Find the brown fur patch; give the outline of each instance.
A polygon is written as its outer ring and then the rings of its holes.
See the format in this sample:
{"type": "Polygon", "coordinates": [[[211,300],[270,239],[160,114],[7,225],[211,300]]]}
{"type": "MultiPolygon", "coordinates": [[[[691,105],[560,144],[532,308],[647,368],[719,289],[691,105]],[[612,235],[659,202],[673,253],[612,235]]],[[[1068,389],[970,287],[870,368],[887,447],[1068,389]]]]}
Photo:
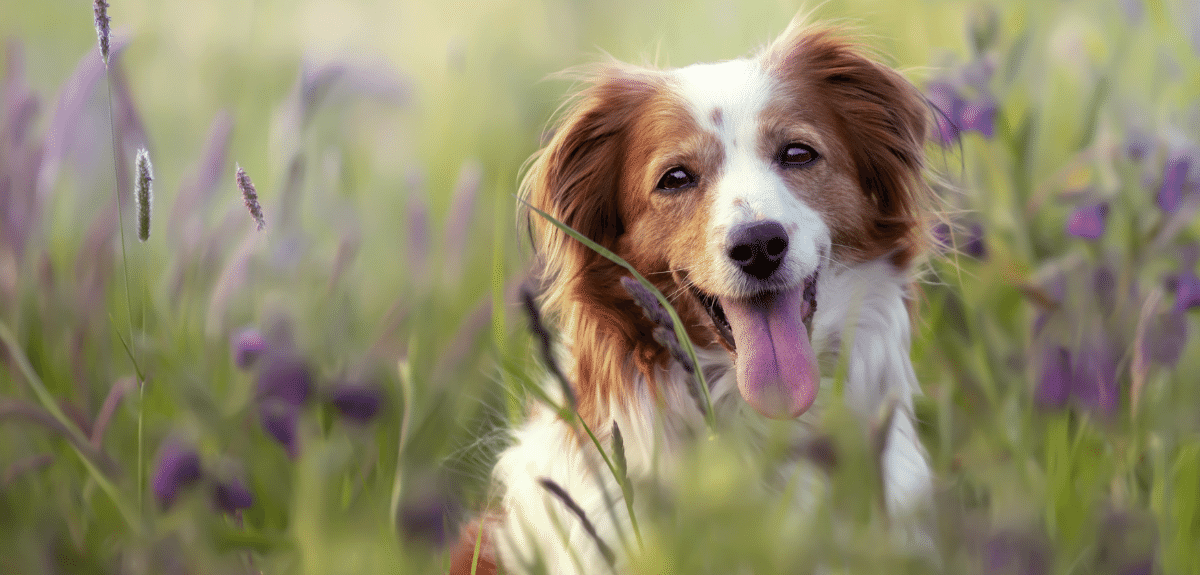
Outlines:
{"type": "Polygon", "coordinates": [[[826,158],[850,168],[856,180],[835,186],[836,199],[815,200],[813,205],[825,215],[833,233],[835,255],[850,263],[870,260],[890,253],[896,266],[905,268],[925,242],[927,210],[931,207],[932,194],[923,177],[925,143],[930,129],[928,110],[920,93],[895,71],[864,58],[857,47],[828,30],[795,27],[787,32],[763,54],[765,66],[784,81],[784,93],[774,114],[782,118],[801,113],[795,106],[801,102],[823,134],[828,130],[836,157],[826,158]],[[846,185],[856,185],[869,201],[863,202],[849,194],[846,185]]]}
{"type": "MultiPolygon", "coordinates": [[[[696,211],[687,191],[670,198],[653,192],[663,172],[679,166],[692,170],[720,153],[695,125],[695,120],[669,88],[669,79],[662,72],[613,64],[597,73],[566,115],[554,137],[527,175],[522,188],[529,202],[626,259],[668,295],[682,292],[669,271],[663,241],[685,242],[677,232],[688,228],[677,221],[696,211]],[[655,235],[646,233],[645,224],[652,220],[673,220],[655,235]]],[[[535,219],[532,224],[546,288],[542,302],[559,321],[572,347],[573,365],[567,370],[576,388],[580,415],[591,426],[605,420],[609,403],[627,396],[636,369],[653,382],[656,368],[666,365],[670,355],[652,336],[654,326],[618,283],[626,271],[546,223],[535,219]]],[[[685,303],[678,308],[696,341],[708,342],[701,327],[704,312],[685,303]]]]}
{"type": "Polygon", "coordinates": [[[502,519],[498,512],[490,512],[472,521],[463,527],[458,540],[451,553],[448,575],[471,575],[473,561],[475,565],[475,575],[494,575],[498,573],[496,552],[494,543],[491,538],[491,527],[502,519]],[[475,561],[475,551],[478,542],[479,551],[478,561],[475,561]],[[483,527],[481,532],[481,523],[483,527]]]}

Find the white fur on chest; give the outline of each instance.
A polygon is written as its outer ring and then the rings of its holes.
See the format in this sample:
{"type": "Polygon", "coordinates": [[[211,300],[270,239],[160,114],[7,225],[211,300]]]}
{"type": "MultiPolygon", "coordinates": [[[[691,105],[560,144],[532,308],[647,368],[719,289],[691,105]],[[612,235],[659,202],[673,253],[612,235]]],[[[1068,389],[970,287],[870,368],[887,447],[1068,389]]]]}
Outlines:
{"type": "MultiPolygon", "coordinates": [[[[560,485],[584,511],[602,539],[621,556],[622,542],[633,535],[619,485],[591,443],[578,441],[573,431],[550,410],[538,405],[525,424],[513,432],[513,445],[502,452],[492,475],[501,496],[502,520],[494,525],[493,537],[501,563],[509,573],[526,573],[540,562],[549,574],[578,574],[607,571],[598,545],[563,504],[538,483],[544,477],[560,485]]],[[[907,279],[885,261],[875,261],[840,270],[830,269],[821,275],[812,339],[818,353],[837,353],[844,338],[853,337],[843,400],[863,422],[873,422],[884,402],[895,401],[897,409],[883,461],[885,494],[889,512],[900,515],[924,502],[931,486],[931,474],[912,422],[911,396],[919,391],[909,358],[909,321],[904,299],[907,279]]],[[[661,379],[662,403],[656,402],[639,375],[631,402],[611,406],[609,421],[596,430],[609,450],[608,432],[614,420],[622,431],[630,476],[636,482],[677,482],[679,448],[692,437],[704,437],[704,419],[687,389],[686,374],[675,364],[661,379]]],[[[697,350],[708,379],[713,402],[722,426],[763,427],[763,419],[745,405],[737,391],[732,361],[723,349],[697,350]]],[[[813,409],[798,421],[815,420],[832,392],[825,384],[813,409]]],[[[796,424],[796,436],[805,435],[807,425],[796,424]]]]}

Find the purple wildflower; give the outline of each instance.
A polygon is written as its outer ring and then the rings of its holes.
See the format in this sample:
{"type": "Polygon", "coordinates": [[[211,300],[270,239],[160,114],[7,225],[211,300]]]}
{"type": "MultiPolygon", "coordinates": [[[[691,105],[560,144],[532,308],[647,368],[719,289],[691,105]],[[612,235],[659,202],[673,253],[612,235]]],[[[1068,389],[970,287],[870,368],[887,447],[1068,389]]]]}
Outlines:
{"type": "Polygon", "coordinates": [[[984,230],[982,224],[976,222],[968,225],[968,235],[967,240],[963,246],[964,253],[976,259],[985,260],[987,256],[987,248],[984,239],[984,230]]]}
{"type": "Polygon", "coordinates": [[[259,414],[263,428],[271,437],[284,446],[290,457],[295,458],[298,454],[298,435],[297,431],[299,410],[297,406],[284,401],[274,400],[268,400],[259,405],[259,414]]]}
{"type": "Polygon", "coordinates": [[[964,101],[958,112],[958,124],[962,131],[975,130],[990,139],[995,135],[995,124],[998,108],[997,104],[991,97],[982,97],[972,101],[964,101]]]}
{"type": "Polygon", "coordinates": [[[1072,370],[1072,392],[1079,404],[1106,417],[1111,417],[1116,413],[1120,394],[1117,378],[1117,359],[1107,345],[1102,342],[1083,346],[1076,355],[1072,370]]]}
{"type": "Polygon", "coordinates": [[[1119,575],[1151,575],[1153,572],[1154,560],[1154,556],[1147,557],[1122,566],[1119,571],[1119,575]]]}
{"type": "Polygon", "coordinates": [[[1167,159],[1164,169],[1163,181],[1157,196],[1157,206],[1167,213],[1174,213],[1178,208],[1181,202],[1186,181],[1190,166],[1190,158],[1182,155],[1175,155],[1167,159]]]}
{"type": "Polygon", "coordinates": [[[1155,316],[1147,327],[1145,337],[1142,343],[1143,353],[1152,360],[1162,365],[1170,367],[1176,365],[1186,345],[1188,337],[1187,315],[1182,310],[1177,308],[1173,308],[1155,316]]]}
{"type": "Polygon", "coordinates": [[[439,548],[445,545],[452,533],[448,527],[454,523],[451,517],[454,513],[455,505],[452,499],[441,493],[425,495],[416,501],[405,502],[401,507],[399,520],[406,538],[426,540],[439,548]]]}
{"type": "Polygon", "coordinates": [[[944,221],[936,225],[931,232],[934,240],[937,245],[944,249],[951,249],[953,245],[952,233],[950,225],[944,221]]]}
{"type": "Polygon", "coordinates": [[[259,398],[279,400],[293,406],[298,407],[306,403],[311,395],[313,385],[311,373],[306,363],[300,358],[294,355],[286,353],[268,355],[258,377],[258,390],[259,398]]]}
{"type": "Polygon", "coordinates": [[[965,103],[962,97],[955,88],[946,82],[938,81],[930,84],[926,90],[929,101],[936,109],[936,117],[939,129],[940,144],[947,146],[958,140],[960,132],[958,121],[959,112],[965,103]]]}
{"type": "Polygon", "coordinates": [[[201,467],[199,455],[192,447],[168,439],[160,449],[158,460],[152,479],[152,487],[161,506],[165,509],[170,507],[177,498],[181,491],[201,479],[201,467]]]}
{"type": "Polygon", "coordinates": [[[378,414],[383,398],[382,390],[375,386],[356,384],[342,384],[335,387],[330,394],[330,402],[343,417],[358,423],[367,423],[378,414]]]}
{"type": "MultiPolygon", "coordinates": [[[[993,137],[995,132],[995,122],[998,112],[998,104],[991,96],[984,94],[974,99],[967,99],[958,87],[946,81],[935,81],[928,86],[926,91],[930,103],[935,107],[939,131],[939,141],[945,147],[957,141],[961,133],[967,131],[976,131],[988,138],[993,137]]],[[[968,70],[972,74],[971,82],[982,84],[987,81],[989,72],[987,62],[982,62],[968,70]]],[[[979,92],[984,92],[986,87],[981,85],[977,88],[979,92]]]]}
{"type": "Polygon", "coordinates": [[[1128,157],[1135,162],[1140,162],[1146,159],[1154,149],[1154,140],[1142,130],[1132,128],[1126,136],[1125,151],[1128,157]]]}
{"type": "Polygon", "coordinates": [[[653,293],[634,278],[629,276],[624,276],[619,279],[622,286],[644,313],[646,317],[658,325],[673,330],[673,321],[668,313],[653,293]]]}
{"type": "Polygon", "coordinates": [[[254,328],[245,328],[236,334],[231,340],[232,353],[235,365],[241,369],[247,369],[255,364],[267,349],[266,341],[261,332],[254,328]]]}
{"type": "Polygon", "coordinates": [[[1107,202],[1097,202],[1083,205],[1076,208],[1069,217],[1066,228],[1067,233],[1084,239],[1095,240],[1102,236],[1105,230],[1109,206],[1107,202]]]}
{"type": "Polygon", "coordinates": [[[1070,353],[1065,347],[1055,346],[1044,351],[1041,370],[1034,396],[1035,402],[1042,407],[1054,409],[1059,409],[1065,406],[1071,391],[1072,379],[1071,360],[1070,353]]]}
{"type": "Polygon", "coordinates": [[[212,501],[215,508],[229,514],[233,514],[242,509],[247,509],[253,505],[253,495],[245,485],[238,478],[231,478],[227,481],[213,481],[212,501]]]}
{"type": "Polygon", "coordinates": [[[1181,311],[1189,310],[1200,305],[1200,278],[1196,274],[1193,268],[1189,266],[1180,273],[1168,279],[1168,289],[1176,294],[1175,309],[1181,311]]]}
{"type": "Polygon", "coordinates": [[[1011,531],[1000,531],[989,538],[985,545],[983,554],[984,572],[988,574],[1013,573],[1024,575],[1043,575],[1050,572],[1051,559],[1050,551],[1044,542],[1032,536],[1011,531]]]}
{"type": "Polygon", "coordinates": [[[1107,314],[1111,314],[1116,306],[1117,284],[1117,279],[1116,275],[1111,267],[1106,265],[1102,265],[1094,271],[1092,286],[1101,310],[1107,314]]]}
{"type": "Polygon", "coordinates": [[[957,247],[960,252],[975,259],[987,259],[987,248],[984,238],[984,229],[981,223],[975,222],[966,225],[966,230],[959,228],[959,233],[955,233],[950,224],[943,222],[936,225],[932,231],[933,238],[936,244],[946,251],[954,251],[956,246],[956,235],[966,234],[965,238],[958,238],[957,247]]]}
{"type": "Polygon", "coordinates": [[[1097,563],[1088,572],[1111,573],[1122,575],[1148,575],[1153,572],[1158,539],[1156,523],[1148,513],[1134,510],[1109,509],[1098,524],[1095,559],[1097,563]]]}

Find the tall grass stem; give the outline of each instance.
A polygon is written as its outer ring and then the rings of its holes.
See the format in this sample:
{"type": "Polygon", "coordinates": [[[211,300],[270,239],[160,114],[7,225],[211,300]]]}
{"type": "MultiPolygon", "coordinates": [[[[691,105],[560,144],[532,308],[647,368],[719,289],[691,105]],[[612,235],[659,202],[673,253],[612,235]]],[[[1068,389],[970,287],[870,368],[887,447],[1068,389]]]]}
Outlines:
{"type": "Polygon", "coordinates": [[[627,270],[633,277],[656,297],[671,317],[677,337],[692,361],[697,367],[695,381],[701,392],[704,401],[706,422],[712,439],[716,437],[716,421],[707,381],[690,338],[686,331],[685,325],[668,299],[630,264],[619,256],[588,238],[544,211],[537,208],[522,199],[517,198],[530,209],[570,236],[605,258],[627,270]]]}

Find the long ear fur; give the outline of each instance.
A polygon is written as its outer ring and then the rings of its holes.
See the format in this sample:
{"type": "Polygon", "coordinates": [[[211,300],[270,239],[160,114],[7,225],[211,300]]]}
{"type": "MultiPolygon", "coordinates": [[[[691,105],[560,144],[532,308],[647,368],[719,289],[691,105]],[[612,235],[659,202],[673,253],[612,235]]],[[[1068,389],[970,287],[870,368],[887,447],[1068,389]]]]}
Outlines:
{"type": "Polygon", "coordinates": [[[930,132],[929,109],[924,98],[916,88],[896,72],[863,56],[862,50],[830,29],[813,29],[795,23],[766,51],[765,62],[783,74],[801,74],[828,101],[850,147],[860,186],[872,200],[877,212],[873,218],[872,243],[892,249],[894,263],[905,265],[926,245],[928,234],[926,216],[932,206],[933,195],[923,176],[925,145],[930,132]]]}
{"type": "MultiPolygon", "coordinates": [[[[620,200],[627,170],[626,157],[632,128],[646,103],[661,89],[660,79],[654,72],[612,62],[587,77],[588,86],[579,93],[565,113],[550,143],[536,158],[522,183],[522,194],[529,204],[546,212],[614,252],[625,229],[620,200]]],[[[623,270],[535,215],[528,216],[543,288],[542,302],[548,312],[557,316],[572,347],[573,365],[566,368],[575,385],[581,416],[590,424],[597,424],[606,413],[611,397],[624,391],[620,386],[631,379],[633,367],[648,372],[666,356],[651,337],[652,326],[619,285],[623,270]]]]}

